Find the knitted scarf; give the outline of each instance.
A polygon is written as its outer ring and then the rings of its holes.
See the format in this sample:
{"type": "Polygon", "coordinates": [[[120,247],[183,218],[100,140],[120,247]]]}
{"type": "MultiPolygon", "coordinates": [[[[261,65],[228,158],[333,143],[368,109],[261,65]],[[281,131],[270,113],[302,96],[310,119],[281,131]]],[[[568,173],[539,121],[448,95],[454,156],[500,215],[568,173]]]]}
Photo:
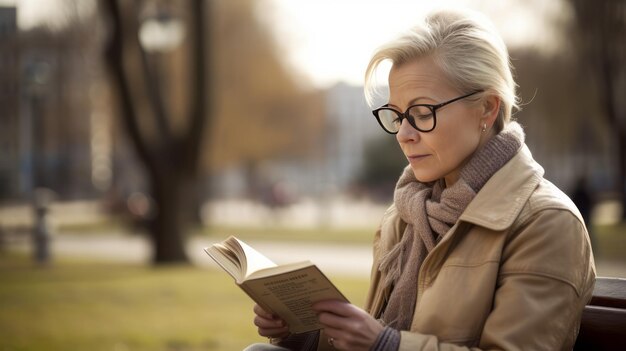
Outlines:
{"type": "Polygon", "coordinates": [[[488,179],[515,155],[524,142],[524,134],[520,125],[512,121],[498,134],[493,137],[481,148],[476,152],[461,170],[459,181],[446,188],[443,179],[428,183],[422,183],[417,181],[410,166],[406,167],[399,179],[394,194],[394,202],[400,217],[407,225],[400,241],[382,258],[379,269],[386,278],[383,282],[383,287],[392,287],[392,291],[382,317],[384,324],[400,330],[408,330],[412,322],[417,294],[417,281],[420,268],[427,255],[446,234],[488,179]]]}

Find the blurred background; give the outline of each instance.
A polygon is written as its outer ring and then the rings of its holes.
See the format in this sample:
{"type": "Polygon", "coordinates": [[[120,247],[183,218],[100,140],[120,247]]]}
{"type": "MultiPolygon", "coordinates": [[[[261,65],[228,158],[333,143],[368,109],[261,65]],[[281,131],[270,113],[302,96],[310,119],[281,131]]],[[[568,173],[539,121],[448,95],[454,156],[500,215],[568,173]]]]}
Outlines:
{"type": "MultiPolygon", "coordinates": [[[[394,138],[381,130],[362,96],[363,73],[374,49],[407,28],[434,6],[428,1],[269,0],[166,1],[162,0],[0,0],[0,311],[0,348],[8,350],[72,349],[113,350],[235,350],[259,339],[252,325],[251,301],[204,254],[201,248],[235,234],[279,263],[311,259],[327,272],[358,306],[364,300],[370,262],[370,243],[382,214],[390,203],[394,185],[405,162],[394,138]]],[[[591,234],[599,275],[626,277],[626,97],[626,5],[625,1],[542,0],[438,1],[438,6],[461,6],[481,11],[492,20],[508,44],[523,107],[514,117],[525,127],[528,145],[550,180],[571,196],[583,213],[591,234]]]]}

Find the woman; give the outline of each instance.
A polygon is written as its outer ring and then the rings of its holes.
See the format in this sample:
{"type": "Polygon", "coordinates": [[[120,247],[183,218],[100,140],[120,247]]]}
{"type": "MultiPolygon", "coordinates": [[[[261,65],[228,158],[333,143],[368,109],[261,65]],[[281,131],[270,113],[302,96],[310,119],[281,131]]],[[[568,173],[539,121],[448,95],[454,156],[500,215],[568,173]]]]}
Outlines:
{"type": "Polygon", "coordinates": [[[543,169],[536,163],[525,145],[522,128],[510,118],[516,104],[515,87],[505,45],[492,27],[472,14],[441,11],[431,15],[420,25],[377,51],[370,62],[366,76],[366,92],[372,97],[372,77],[381,62],[391,60],[388,103],[372,111],[385,132],[394,134],[409,163],[397,183],[393,204],[386,213],[375,238],[372,280],[365,310],[337,301],[322,301],[313,305],[324,328],[321,332],[308,335],[289,335],[283,322],[256,306],[255,322],[261,335],[278,339],[273,343],[292,349],[327,349],[352,350],[458,350],[466,349],[531,350],[571,350],[576,338],[582,311],[591,296],[595,278],[594,262],[584,222],[571,200],[543,177],[543,169]]]}

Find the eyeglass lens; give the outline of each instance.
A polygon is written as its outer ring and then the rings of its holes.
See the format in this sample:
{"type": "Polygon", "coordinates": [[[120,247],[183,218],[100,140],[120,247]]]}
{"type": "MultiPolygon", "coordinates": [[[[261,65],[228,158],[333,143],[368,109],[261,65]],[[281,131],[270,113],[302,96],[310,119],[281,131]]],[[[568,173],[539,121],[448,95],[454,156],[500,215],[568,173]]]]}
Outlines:
{"type": "MultiPolygon", "coordinates": [[[[415,128],[422,131],[428,131],[433,129],[435,121],[431,108],[427,106],[415,105],[410,108],[407,112],[409,116],[409,123],[415,128]]],[[[401,124],[401,118],[398,112],[389,108],[387,108],[378,110],[378,115],[381,123],[386,130],[392,133],[398,132],[401,124]]]]}

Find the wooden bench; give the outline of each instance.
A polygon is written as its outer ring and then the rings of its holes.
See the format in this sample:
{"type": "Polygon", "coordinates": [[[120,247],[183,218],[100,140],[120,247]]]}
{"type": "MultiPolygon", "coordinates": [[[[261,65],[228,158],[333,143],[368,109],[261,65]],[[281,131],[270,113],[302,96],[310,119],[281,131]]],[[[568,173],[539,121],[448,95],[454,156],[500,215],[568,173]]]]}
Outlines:
{"type": "Polygon", "coordinates": [[[583,313],[579,334],[574,349],[575,351],[590,350],[594,351],[611,350],[626,350],[626,279],[617,278],[597,277],[593,296],[583,313]]]}

